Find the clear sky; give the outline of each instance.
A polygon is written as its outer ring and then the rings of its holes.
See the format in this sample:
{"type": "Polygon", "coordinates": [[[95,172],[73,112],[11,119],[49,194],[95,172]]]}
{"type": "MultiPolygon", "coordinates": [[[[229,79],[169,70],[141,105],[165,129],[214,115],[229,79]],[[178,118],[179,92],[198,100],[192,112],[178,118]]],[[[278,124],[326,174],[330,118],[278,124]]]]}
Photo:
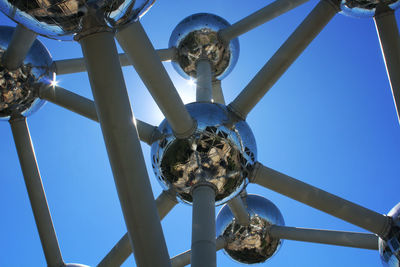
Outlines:
{"type": "MultiPolygon", "coordinates": [[[[265,165],[381,213],[386,213],[399,202],[399,175],[400,129],[395,110],[374,24],[372,19],[355,19],[338,14],[267,94],[249,115],[247,120],[257,140],[258,160],[265,165]]],[[[28,120],[42,177],[59,242],[65,261],[86,264],[92,266],[100,261],[126,231],[99,125],[52,104],[48,103],[28,120]]],[[[2,171],[0,177],[0,266],[46,266],[8,122],[0,122],[0,155],[2,171]]],[[[240,37],[241,50],[237,66],[222,83],[227,103],[233,100],[315,5],[317,1],[312,1],[240,37]]],[[[232,23],[268,4],[270,1],[205,0],[201,1],[176,0],[172,1],[157,1],[141,21],[156,48],[166,48],[172,30],[184,18],[197,12],[209,12],[219,15],[232,23]]],[[[299,266],[303,267],[338,266],[380,266],[379,252],[292,241],[285,241],[279,253],[262,266],[299,266]]],[[[249,185],[247,191],[267,197],[280,209],[288,226],[353,231],[363,230],[259,186],[249,185]]],[[[171,257],[190,248],[191,236],[191,206],[180,204],[161,222],[171,257]]],[[[156,125],[164,118],[132,67],[125,67],[124,72],[133,110],[137,118],[156,125]]],[[[79,44],[71,42],[60,42],[40,37],[55,60],[82,56],[79,44]]],[[[86,73],[58,76],[59,85],[84,96],[92,98],[86,73]]],[[[166,67],[184,101],[188,103],[195,100],[195,89],[175,72],[170,63],[165,62],[166,67]]],[[[150,155],[149,145],[142,144],[155,198],[161,190],[149,163],[150,155]]],[[[221,250],[218,254],[218,266],[242,266],[229,259],[221,250]]],[[[1,14],[0,25],[15,25],[1,14]]],[[[134,261],[131,256],[124,266],[134,266],[134,261]]]]}

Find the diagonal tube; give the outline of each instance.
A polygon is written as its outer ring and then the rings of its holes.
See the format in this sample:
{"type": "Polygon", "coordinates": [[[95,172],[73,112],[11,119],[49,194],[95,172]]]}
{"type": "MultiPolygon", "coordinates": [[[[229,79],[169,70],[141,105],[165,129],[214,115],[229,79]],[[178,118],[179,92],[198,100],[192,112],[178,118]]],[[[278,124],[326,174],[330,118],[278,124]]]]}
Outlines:
{"type": "MultiPolygon", "coordinates": [[[[128,234],[125,234],[110,251],[96,267],[109,267],[118,266],[122,265],[131,254],[132,250],[129,239],[128,234]]],[[[172,209],[178,203],[175,196],[172,192],[168,191],[163,191],[156,200],[156,204],[158,213],[161,221],[172,209]]]]}
{"type": "Polygon", "coordinates": [[[400,123],[400,120],[400,51],[400,39],[399,32],[395,16],[394,11],[389,8],[385,6],[378,6],[377,13],[374,18],[375,23],[385,64],[391,88],[398,119],[400,123]]]}
{"type": "Polygon", "coordinates": [[[339,10],[337,0],[321,0],[316,6],[285,42],[250,82],[234,100],[233,102],[229,104],[230,109],[236,113],[240,118],[245,119],[248,114],[282,75],[313,40],[322,30],[339,10]]]}
{"type": "Polygon", "coordinates": [[[191,118],[165,69],[162,64],[159,57],[155,51],[152,44],[139,21],[137,21],[124,27],[116,32],[116,38],[123,49],[128,55],[137,72],[171,126],[175,134],[179,138],[184,138],[190,136],[196,128],[196,122],[191,118]]]}
{"type": "MultiPolygon", "coordinates": [[[[94,121],[98,122],[98,118],[94,102],[91,100],[76,94],[58,86],[52,86],[44,85],[39,87],[38,94],[39,98],[46,100],[60,106],[94,121]]],[[[161,135],[162,135],[158,128],[142,121],[136,119],[136,124],[140,140],[150,145],[154,142],[160,139],[161,135]]]]}
{"type": "Polygon", "coordinates": [[[37,164],[36,158],[29,131],[28,126],[26,122],[26,118],[21,116],[10,120],[10,123],[19,159],[30,201],[36,224],[46,260],[49,267],[59,267],[64,266],[64,264],[56,235],[45,195],[39,170],[37,164]]]}
{"type": "Polygon", "coordinates": [[[372,234],[362,233],[348,232],[327,230],[311,229],[291,227],[284,226],[272,225],[269,230],[272,237],[291,240],[308,242],[350,247],[365,249],[378,250],[378,236],[372,234]]]}
{"type": "Polygon", "coordinates": [[[35,40],[36,40],[37,34],[21,25],[22,24],[18,24],[14,32],[11,40],[9,44],[7,49],[4,54],[2,60],[3,65],[9,70],[14,70],[20,67],[35,40]]]}
{"type": "Polygon", "coordinates": [[[358,205],[322,190],[295,179],[291,177],[264,166],[260,163],[256,163],[251,178],[251,182],[255,183],[296,200],[324,212],[365,229],[383,238],[387,235],[391,225],[391,218],[358,205]]]}
{"type": "Polygon", "coordinates": [[[250,221],[249,213],[248,213],[240,195],[238,195],[227,203],[232,213],[235,217],[240,225],[249,225],[250,221]]]}
{"type": "MultiPolygon", "coordinates": [[[[192,251],[190,250],[188,250],[172,258],[171,259],[171,263],[172,267],[182,267],[190,264],[191,260],[191,255],[192,251]]],[[[216,240],[216,251],[218,251],[226,247],[226,241],[224,237],[223,236],[219,236],[216,240]]]]}
{"type": "Polygon", "coordinates": [[[113,33],[105,31],[83,36],[80,41],[95,102],[97,112],[109,158],[123,214],[137,265],[142,266],[166,267],[170,266],[169,257],[165,241],[152,192],[141,148],[136,127],[119,61],[113,33]]]}
{"type": "Polygon", "coordinates": [[[226,42],[228,42],[233,39],[279,16],[287,12],[308,1],[309,0],[276,0],[270,4],[246,17],[230,26],[224,29],[220,30],[219,37],[226,42]]]}
{"type": "MultiPolygon", "coordinates": [[[[84,58],[72,58],[74,59],[57,60],[53,62],[53,68],[57,75],[69,74],[82,72],[86,72],[86,67],[84,62],[84,58]]],[[[174,47],[173,48],[161,49],[156,50],[156,52],[160,58],[161,61],[171,61],[175,60],[177,51],[174,47]]],[[[126,54],[118,54],[121,66],[128,66],[132,65],[129,58],[126,54]]]]}

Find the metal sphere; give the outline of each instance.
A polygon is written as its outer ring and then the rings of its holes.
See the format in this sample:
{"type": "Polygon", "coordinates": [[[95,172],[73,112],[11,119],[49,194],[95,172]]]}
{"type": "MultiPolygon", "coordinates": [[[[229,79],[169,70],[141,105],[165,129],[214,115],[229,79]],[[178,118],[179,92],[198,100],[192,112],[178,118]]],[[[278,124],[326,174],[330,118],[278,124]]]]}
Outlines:
{"type": "Polygon", "coordinates": [[[215,200],[217,205],[222,204],[238,194],[248,182],[248,174],[256,160],[256,143],[251,130],[245,121],[232,121],[232,114],[224,105],[212,103],[201,103],[197,102],[186,105],[188,112],[197,122],[197,128],[194,134],[184,139],[177,139],[166,119],[160,124],[159,129],[163,135],[160,140],[152,144],[151,153],[152,166],[156,175],[165,189],[174,189],[182,201],[188,203],[192,202],[191,188],[199,182],[207,182],[213,184],[216,189],[216,196],[215,200]]]}
{"type": "MultiPolygon", "coordinates": [[[[12,115],[19,115],[28,116],[39,109],[45,102],[37,97],[36,93],[36,89],[39,84],[50,84],[53,79],[54,72],[52,70],[52,60],[48,51],[39,40],[35,40],[28,54],[19,68],[15,70],[11,71],[0,65],[0,119],[7,119],[12,115]]],[[[5,26],[0,26],[0,57],[1,59],[11,40],[14,28],[5,26]]]]}
{"type": "Polygon", "coordinates": [[[227,21],[220,17],[212,14],[204,13],[200,13],[189,16],[180,22],[173,31],[169,41],[169,46],[178,48],[178,54],[176,62],[173,62],[173,66],[180,75],[185,78],[196,77],[196,62],[201,58],[206,58],[211,62],[213,74],[219,79],[222,79],[232,71],[238,59],[239,53],[239,42],[237,38],[233,39],[229,43],[225,43],[218,37],[218,31],[231,25],[227,21]]]}
{"type": "Polygon", "coordinates": [[[246,264],[254,264],[264,262],[273,256],[280,248],[283,241],[277,238],[271,237],[268,230],[271,225],[285,225],[284,220],[282,215],[277,207],[272,202],[267,199],[257,195],[249,195],[243,200],[250,217],[250,224],[247,226],[241,225],[237,222],[228,205],[223,206],[218,215],[216,223],[217,227],[217,236],[223,235],[227,241],[227,245],[224,250],[226,254],[230,256],[235,261],[246,264]]]}
{"type": "Polygon", "coordinates": [[[393,267],[400,267],[400,203],[398,203],[388,214],[393,220],[392,228],[387,240],[379,239],[379,250],[382,262],[384,266],[393,267]]]}
{"type": "Polygon", "coordinates": [[[369,18],[375,16],[378,5],[385,5],[393,10],[397,9],[400,5],[400,0],[342,0],[341,5],[342,14],[347,15],[353,17],[359,17],[357,18],[364,17],[369,18]]]}
{"type": "Polygon", "coordinates": [[[64,0],[54,0],[50,1],[46,0],[24,1],[14,0],[0,0],[0,10],[13,20],[24,25],[26,27],[41,35],[51,38],[63,40],[71,40],[73,35],[83,31],[83,22],[86,16],[94,16],[98,19],[100,23],[108,23],[108,25],[113,27],[128,23],[136,19],[145,13],[151,6],[155,0],[64,0]]]}

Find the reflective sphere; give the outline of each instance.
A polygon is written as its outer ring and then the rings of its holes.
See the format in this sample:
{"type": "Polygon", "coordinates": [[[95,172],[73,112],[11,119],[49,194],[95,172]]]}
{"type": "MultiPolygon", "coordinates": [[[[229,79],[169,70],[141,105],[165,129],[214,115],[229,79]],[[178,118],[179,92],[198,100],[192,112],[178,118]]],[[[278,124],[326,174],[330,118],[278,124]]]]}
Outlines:
{"type": "Polygon", "coordinates": [[[201,58],[208,58],[212,65],[212,69],[215,76],[219,79],[221,79],[228,75],[236,64],[239,54],[239,42],[237,38],[233,39],[227,44],[221,41],[218,35],[218,31],[231,25],[227,21],[220,17],[212,14],[204,13],[199,13],[189,16],[180,22],[173,31],[169,41],[169,46],[178,48],[178,52],[177,61],[172,64],[179,74],[185,78],[196,77],[196,62],[201,58]]]}
{"type": "Polygon", "coordinates": [[[186,104],[188,111],[197,122],[197,128],[194,134],[188,138],[182,139],[176,138],[166,119],[160,124],[159,129],[163,135],[161,139],[153,144],[151,150],[152,166],[156,175],[165,189],[174,189],[181,200],[187,203],[192,203],[191,188],[199,182],[209,182],[216,186],[216,205],[222,204],[238,194],[248,182],[248,175],[256,159],[256,146],[254,137],[247,123],[242,121],[232,123],[232,115],[224,105],[212,103],[197,103],[186,104]]]}
{"type": "Polygon", "coordinates": [[[393,221],[393,225],[387,241],[380,238],[379,241],[379,250],[382,262],[384,266],[395,267],[400,267],[400,202],[388,213],[388,216],[392,217],[393,221]]]}
{"type": "Polygon", "coordinates": [[[96,16],[100,22],[106,21],[110,26],[116,26],[128,23],[136,19],[147,11],[156,0],[50,0],[21,1],[19,0],[0,0],[0,10],[13,20],[23,25],[37,33],[46,37],[64,40],[71,40],[74,34],[79,33],[83,27],[83,20],[88,14],[96,16]]]}
{"type": "Polygon", "coordinates": [[[241,225],[237,222],[228,205],[224,205],[218,214],[216,223],[217,227],[217,236],[223,235],[227,241],[227,245],[224,251],[234,260],[246,264],[252,264],[261,263],[269,259],[278,251],[282,244],[282,240],[270,236],[268,229],[271,225],[284,225],[284,220],[282,215],[277,207],[272,202],[267,199],[257,195],[249,195],[243,200],[250,217],[250,224],[246,226],[241,225]]]}
{"type": "Polygon", "coordinates": [[[394,10],[398,8],[400,4],[400,0],[342,0],[341,5],[342,14],[347,15],[353,17],[372,17],[375,15],[378,4],[384,4],[388,6],[392,9],[394,10]]]}
{"type": "MultiPolygon", "coordinates": [[[[48,51],[39,40],[35,40],[28,54],[23,63],[18,69],[11,71],[0,65],[0,118],[7,119],[12,115],[20,114],[27,116],[40,108],[45,102],[37,97],[35,88],[41,83],[50,84],[53,78],[53,71],[51,70],[52,60],[48,51]]],[[[10,42],[15,28],[4,26],[0,26],[0,58],[2,57],[10,42]]]]}

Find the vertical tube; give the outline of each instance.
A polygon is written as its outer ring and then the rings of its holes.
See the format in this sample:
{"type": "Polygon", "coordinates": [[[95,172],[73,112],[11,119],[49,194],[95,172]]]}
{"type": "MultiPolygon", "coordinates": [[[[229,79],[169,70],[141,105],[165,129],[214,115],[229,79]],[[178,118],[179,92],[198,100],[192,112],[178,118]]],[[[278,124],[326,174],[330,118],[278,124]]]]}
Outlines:
{"type": "Polygon", "coordinates": [[[374,18],[375,23],[385,64],[391,88],[395,106],[399,122],[400,122],[400,39],[399,32],[395,16],[394,11],[388,8],[380,13],[378,8],[377,10],[377,14],[374,18]]]}
{"type": "Polygon", "coordinates": [[[19,23],[14,32],[11,40],[9,44],[7,49],[4,54],[2,60],[5,67],[10,70],[14,70],[21,66],[22,63],[29,51],[32,45],[36,39],[37,34],[21,25],[19,23]]]}
{"type": "Polygon", "coordinates": [[[102,130],[121,206],[137,265],[157,267],[170,266],[169,256],[148,177],[135,123],[119,61],[113,33],[109,32],[99,32],[83,37],[80,42],[84,56],[98,116],[102,130]]]}
{"type": "Polygon", "coordinates": [[[30,201],[35,220],[44,253],[48,266],[53,267],[59,267],[64,265],[58,242],[51,217],[41,179],[40,173],[37,164],[36,158],[29,131],[28,126],[24,117],[19,117],[10,119],[10,123],[20,163],[24,178],[30,201]]]}
{"type": "Polygon", "coordinates": [[[216,103],[224,104],[225,106],[225,101],[221,84],[221,80],[215,79],[212,83],[212,94],[213,102],[216,103]]]}
{"type": "Polygon", "coordinates": [[[215,189],[210,185],[204,184],[206,185],[198,185],[194,188],[192,193],[193,199],[192,235],[192,240],[191,251],[192,249],[191,259],[192,267],[216,267],[216,245],[215,214],[215,189]]]}
{"type": "Polygon", "coordinates": [[[208,59],[201,59],[197,62],[196,66],[197,78],[196,84],[197,82],[196,91],[196,101],[199,102],[211,102],[212,100],[212,72],[211,65],[208,59]]]}

